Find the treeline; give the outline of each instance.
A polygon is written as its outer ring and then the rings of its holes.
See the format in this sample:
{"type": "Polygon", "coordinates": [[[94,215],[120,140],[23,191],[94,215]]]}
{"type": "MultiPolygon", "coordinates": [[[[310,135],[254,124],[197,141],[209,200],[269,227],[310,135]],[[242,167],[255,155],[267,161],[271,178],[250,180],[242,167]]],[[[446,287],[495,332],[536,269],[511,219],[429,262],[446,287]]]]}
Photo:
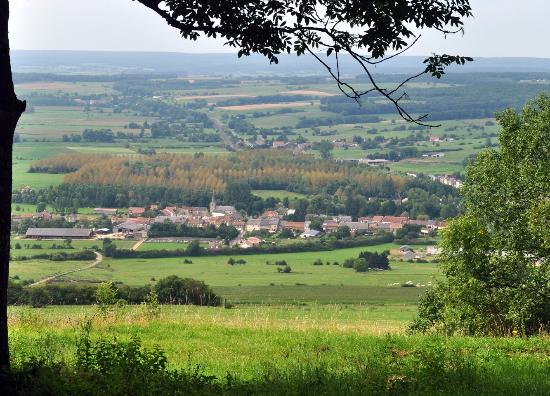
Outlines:
{"type": "Polygon", "coordinates": [[[260,245],[248,248],[232,247],[224,247],[214,250],[207,250],[201,247],[194,240],[186,249],[170,250],[160,250],[138,251],[127,249],[120,249],[116,248],[116,243],[111,243],[105,246],[103,250],[106,257],[119,258],[142,258],[146,259],[157,258],[180,257],[213,256],[249,255],[254,254],[274,254],[325,251],[329,251],[346,248],[377,245],[393,242],[394,238],[392,233],[383,232],[372,236],[363,236],[350,239],[322,239],[314,241],[284,245],[260,245]]]}
{"type": "Polygon", "coordinates": [[[28,256],[24,255],[13,257],[10,259],[14,261],[39,260],[64,261],[84,261],[95,260],[96,256],[92,250],[82,250],[75,252],[67,252],[45,253],[37,254],[28,256]]]}
{"type": "Polygon", "coordinates": [[[31,173],[50,173],[55,174],[75,172],[84,165],[93,161],[100,161],[110,159],[111,155],[93,154],[69,154],[60,156],[48,158],[32,162],[28,172],[31,173]]]}
{"type": "MultiPolygon", "coordinates": [[[[38,190],[15,190],[12,197],[14,203],[29,204],[37,204],[41,202],[46,202],[50,204],[59,212],[70,212],[80,207],[115,207],[122,208],[132,206],[144,206],[154,203],[159,203],[161,207],[170,204],[176,204],[184,206],[198,206],[207,207],[211,199],[212,191],[203,189],[193,190],[184,190],[180,188],[171,188],[160,186],[124,186],[89,184],[63,184],[38,190]]],[[[25,232],[27,227],[43,227],[40,222],[26,224],[26,220],[13,226],[17,226],[18,233],[25,232]]]]}
{"type": "MultiPolygon", "coordinates": [[[[440,120],[489,118],[493,117],[495,112],[509,107],[518,109],[528,100],[535,96],[540,92],[547,89],[547,85],[535,82],[527,83],[521,83],[517,81],[492,80],[490,76],[473,83],[465,79],[458,85],[447,87],[407,88],[406,92],[411,101],[402,104],[409,113],[429,114],[429,120],[435,121],[440,120]]],[[[361,106],[354,101],[344,96],[336,96],[321,98],[321,110],[344,115],[379,114],[390,114],[396,112],[393,104],[383,101],[380,95],[372,94],[362,100],[361,106]]]]}
{"type": "MultiPolygon", "coordinates": [[[[189,278],[180,278],[176,276],[169,276],[158,281],[154,286],[146,285],[139,287],[134,287],[118,283],[112,284],[108,282],[107,287],[112,290],[112,299],[109,303],[141,304],[150,301],[151,292],[155,293],[158,303],[163,304],[217,306],[221,304],[221,298],[214,293],[209,286],[203,282],[189,278]]],[[[49,305],[89,305],[96,304],[98,299],[97,292],[99,285],[49,284],[41,286],[30,286],[9,280],[8,289],[8,305],[29,305],[35,307],[43,307],[49,305]]]]}
{"type": "Polygon", "coordinates": [[[145,96],[164,93],[164,91],[179,90],[205,89],[220,88],[227,88],[241,85],[241,80],[220,78],[221,79],[183,79],[179,78],[167,79],[143,79],[138,76],[134,79],[130,78],[122,81],[117,81],[113,84],[113,88],[124,96],[145,96]]]}

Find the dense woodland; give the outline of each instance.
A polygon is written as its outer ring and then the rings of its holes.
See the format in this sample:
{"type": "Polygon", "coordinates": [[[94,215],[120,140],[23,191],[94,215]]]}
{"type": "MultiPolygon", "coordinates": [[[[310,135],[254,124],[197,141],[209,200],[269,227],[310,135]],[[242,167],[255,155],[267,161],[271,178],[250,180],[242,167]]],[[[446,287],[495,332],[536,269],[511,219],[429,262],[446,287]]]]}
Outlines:
{"type": "Polygon", "coordinates": [[[307,213],[328,214],[348,214],[355,217],[377,214],[397,215],[407,212],[411,217],[447,218],[456,215],[460,208],[458,193],[454,188],[434,182],[425,177],[411,179],[358,164],[320,160],[310,155],[296,155],[286,151],[256,150],[221,156],[207,156],[162,154],[145,156],[123,157],[90,156],[87,163],[80,163],[64,156],[50,158],[33,163],[33,169],[57,172],[68,162],[75,167],[80,166],[79,170],[67,174],[63,185],[40,191],[14,191],[14,201],[22,203],[48,202],[60,210],[90,206],[123,207],[155,203],[206,206],[212,191],[222,194],[225,202],[252,214],[276,206],[277,200],[263,200],[250,194],[252,189],[284,190],[307,194],[309,198],[282,203],[297,210],[292,220],[304,220],[307,213]]]}

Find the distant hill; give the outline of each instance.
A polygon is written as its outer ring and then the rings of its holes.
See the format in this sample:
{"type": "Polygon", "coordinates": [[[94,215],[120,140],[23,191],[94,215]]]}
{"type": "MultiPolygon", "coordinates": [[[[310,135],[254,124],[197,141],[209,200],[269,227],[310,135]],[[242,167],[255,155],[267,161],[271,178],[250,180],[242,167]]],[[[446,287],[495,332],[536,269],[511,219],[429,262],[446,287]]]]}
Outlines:
{"type": "MultiPolygon", "coordinates": [[[[213,54],[162,53],[146,52],[54,51],[12,50],[12,65],[15,72],[74,73],[173,73],[181,75],[252,75],[256,74],[301,75],[326,74],[323,68],[312,56],[281,55],[279,65],[271,65],[263,56],[255,55],[239,59],[236,55],[231,53],[213,54]]],[[[460,73],[473,72],[550,72],[550,59],[536,58],[477,58],[474,62],[462,67],[453,67],[451,71],[460,73]]],[[[379,74],[390,74],[411,73],[421,70],[423,57],[413,56],[401,56],[377,67],[374,71],[379,74]]],[[[343,72],[348,75],[361,74],[361,70],[350,58],[343,57],[341,64],[343,72]]]]}

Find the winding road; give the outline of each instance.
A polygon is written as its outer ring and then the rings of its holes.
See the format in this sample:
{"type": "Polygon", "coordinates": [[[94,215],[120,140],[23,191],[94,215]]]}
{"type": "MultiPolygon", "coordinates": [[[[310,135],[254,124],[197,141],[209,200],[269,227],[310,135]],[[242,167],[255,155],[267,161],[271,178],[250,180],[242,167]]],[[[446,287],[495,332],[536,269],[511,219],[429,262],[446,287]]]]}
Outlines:
{"type": "Polygon", "coordinates": [[[30,286],[34,286],[42,284],[47,283],[53,280],[66,275],[77,272],[82,271],[93,268],[103,261],[103,255],[96,251],[95,250],[96,259],[93,263],[87,266],[80,268],[55,274],[51,276],[49,276],[36,282],[31,284],[30,286]]]}

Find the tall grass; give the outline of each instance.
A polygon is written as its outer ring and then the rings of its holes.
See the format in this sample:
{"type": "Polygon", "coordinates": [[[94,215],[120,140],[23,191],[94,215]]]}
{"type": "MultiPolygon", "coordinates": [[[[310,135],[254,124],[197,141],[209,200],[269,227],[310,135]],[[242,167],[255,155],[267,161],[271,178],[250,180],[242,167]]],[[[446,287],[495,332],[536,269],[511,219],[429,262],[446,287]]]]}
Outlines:
{"type": "Polygon", "coordinates": [[[394,319],[395,327],[383,321],[381,312],[368,314],[366,309],[321,306],[320,307],[248,307],[233,309],[186,307],[163,308],[159,317],[149,317],[141,307],[125,308],[100,317],[91,307],[76,307],[37,309],[19,308],[10,312],[12,358],[17,375],[27,376],[30,388],[14,390],[24,393],[77,394],[99,394],[101,389],[107,389],[106,394],[304,394],[482,394],[547,394],[550,390],[550,338],[543,336],[523,339],[408,336],[403,333],[404,320],[394,319]],[[88,366],[82,363],[82,350],[84,343],[90,356],[88,366]],[[82,323],[90,323],[88,330],[82,332],[82,323]],[[154,361],[152,369],[142,361],[154,361]],[[115,360],[109,351],[119,351],[115,360]]]}

